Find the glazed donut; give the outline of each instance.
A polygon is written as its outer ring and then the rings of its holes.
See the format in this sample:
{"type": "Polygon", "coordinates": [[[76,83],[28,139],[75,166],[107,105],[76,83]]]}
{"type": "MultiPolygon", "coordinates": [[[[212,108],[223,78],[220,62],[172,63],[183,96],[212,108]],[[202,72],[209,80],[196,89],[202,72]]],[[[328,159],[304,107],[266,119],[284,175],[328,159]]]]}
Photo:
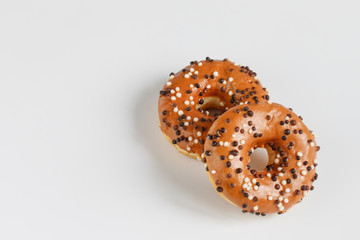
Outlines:
{"type": "Polygon", "coordinates": [[[248,104],[234,107],[219,117],[210,128],[204,148],[203,158],[209,179],[219,194],[231,203],[243,209],[243,212],[247,212],[264,215],[268,213],[284,213],[292,206],[302,200],[309,190],[313,190],[312,182],[319,176],[315,173],[316,161],[316,152],[320,149],[316,144],[313,133],[304,125],[301,117],[279,104],[265,102],[258,104],[248,104]],[[265,169],[260,171],[250,168],[250,156],[256,148],[264,148],[268,151],[269,161],[265,169]]]}
{"type": "Polygon", "coordinates": [[[160,92],[158,107],[160,124],[160,128],[169,141],[182,153],[186,155],[200,160],[207,133],[207,132],[217,116],[234,106],[246,103],[257,103],[268,101],[269,97],[265,88],[262,87],[254,72],[247,67],[236,65],[226,59],[222,60],[214,60],[207,57],[205,61],[194,61],[188,66],[175,74],[171,73],[168,81],[160,92]],[[211,109],[214,110],[215,114],[211,114],[211,109]]]}

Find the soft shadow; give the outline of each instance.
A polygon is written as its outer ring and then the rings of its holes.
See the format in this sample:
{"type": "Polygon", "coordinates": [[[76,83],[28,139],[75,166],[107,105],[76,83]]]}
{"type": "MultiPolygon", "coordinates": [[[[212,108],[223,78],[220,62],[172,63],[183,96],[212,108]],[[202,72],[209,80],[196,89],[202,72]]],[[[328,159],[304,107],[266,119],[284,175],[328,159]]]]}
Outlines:
{"type": "Polygon", "coordinates": [[[199,161],[185,156],[178,152],[165,138],[162,134],[159,128],[158,115],[158,100],[159,92],[165,82],[159,82],[141,92],[134,108],[134,120],[137,126],[136,133],[141,139],[141,144],[146,148],[149,153],[149,160],[153,161],[154,167],[151,174],[153,183],[156,188],[156,193],[161,195],[161,198],[168,200],[171,204],[175,204],[185,210],[202,215],[206,215],[217,218],[232,219],[237,219],[237,221],[254,221],[259,220],[259,216],[247,214],[242,214],[241,209],[232,205],[219,196],[210,184],[202,163],[199,161]]]}

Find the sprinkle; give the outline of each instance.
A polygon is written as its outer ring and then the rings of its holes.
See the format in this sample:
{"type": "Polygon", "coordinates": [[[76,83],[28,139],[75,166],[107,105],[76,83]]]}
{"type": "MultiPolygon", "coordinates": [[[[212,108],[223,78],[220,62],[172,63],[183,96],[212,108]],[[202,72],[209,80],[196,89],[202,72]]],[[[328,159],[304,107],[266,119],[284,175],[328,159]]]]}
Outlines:
{"type": "Polygon", "coordinates": [[[285,120],[289,120],[290,119],[287,115],[285,118],[285,120]]]}
{"type": "Polygon", "coordinates": [[[183,111],[181,110],[179,110],[178,113],[180,116],[183,115],[183,111]]]}
{"type": "Polygon", "coordinates": [[[214,170],[212,170],[211,173],[214,174],[217,172],[214,170]]]}
{"type": "Polygon", "coordinates": [[[193,73],[197,74],[200,72],[196,71],[193,73]]]}
{"type": "Polygon", "coordinates": [[[248,188],[248,186],[245,182],[242,187],[244,188],[248,188]]]}
{"type": "Polygon", "coordinates": [[[169,80],[167,83],[168,87],[169,86],[172,84],[169,80]]]}
{"type": "Polygon", "coordinates": [[[286,197],[284,200],[284,203],[288,203],[289,201],[286,197]]]}
{"type": "Polygon", "coordinates": [[[193,88],[195,86],[192,84],[190,84],[190,88],[193,88]]]}
{"type": "Polygon", "coordinates": [[[197,144],[199,141],[200,140],[196,139],[193,141],[197,144]]]}
{"type": "Polygon", "coordinates": [[[178,108],[176,106],[174,109],[174,112],[178,112],[178,108]]]}
{"type": "Polygon", "coordinates": [[[235,138],[236,136],[236,134],[234,134],[231,136],[235,138]]]}
{"type": "Polygon", "coordinates": [[[258,190],[259,188],[256,184],[254,187],[254,190],[258,190]]]}
{"type": "Polygon", "coordinates": [[[184,103],[185,105],[189,105],[190,103],[187,99],[184,103]]]}
{"type": "Polygon", "coordinates": [[[282,169],[282,167],[278,167],[278,169],[276,170],[281,171],[282,169]]]}
{"type": "Polygon", "coordinates": [[[233,78],[231,76],[228,80],[230,81],[228,82],[232,82],[233,80],[233,78]]]}
{"type": "Polygon", "coordinates": [[[245,140],[241,140],[240,142],[242,145],[245,144],[245,140]]]}
{"type": "Polygon", "coordinates": [[[304,155],[300,152],[297,152],[297,156],[302,157],[304,155]]]}
{"type": "Polygon", "coordinates": [[[256,211],[258,210],[258,206],[254,206],[253,208],[255,212],[256,211]]]}
{"type": "Polygon", "coordinates": [[[256,182],[256,179],[252,179],[252,183],[256,184],[257,180],[256,182]]]}
{"type": "Polygon", "coordinates": [[[224,106],[224,102],[220,102],[219,105],[223,107],[224,106]]]}
{"type": "Polygon", "coordinates": [[[233,92],[230,90],[228,93],[230,96],[233,95],[233,92]]]}
{"type": "Polygon", "coordinates": [[[197,136],[201,136],[202,134],[199,130],[197,133],[197,136]]]}
{"type": "Polygon", "coordinates": [[[279,201],[282,201],[283,199],[283,197],[281,195],[279,198],[279,201]]]}
{"type": "Polygon", "coordinates": [[[306,170],[303,170],[299,173],[302,173],[300,174],[304,176],[308,173],[307,172],[306,170]]]}
{"type": "Polygon", "coordinates": [[[289,193],[290,192],[290,188],[286,188],[285,191],[285,192],[289,193]]]}
{"type": "Polygon", "coordinates": [[[176,91],[180,91],[180,88],[178,87],[175,88],[176,91]]]}
{"type": "Polygon", "coordinates": [[[280,154],[277,154],[276,157],[279,158],[280,158],[280,154]]]}
{"type": "Polygon", "coordinates": [[[194,72],[195,71],[194,68],[190,68],[190,72],[194,72]]]}
{"type": "Polygon", "coordinates": [[[281,211],[285,210],[284,209],[284,206],[280,206],[279,209],[281,211]]]}
{"type": "Polygon", "coordinates": [[[251,135],[253,131],[252,130],[252,129],[249,129],[248,131],[251,135]]]}
{"type": "Polygon", "coordinates": [[[189,78],[189,74],[185,74],[184,76],[185,78],[189,78]]]}
{"type": "Polygon", "coordinates": [[[279,159],[276,158],[274,161],[274,163],[277,163],[275,164],[279,163],[279,159]]]}
{"type": "Polygon", "coordinates": [[[192,149],[189,147],[187,147],[187,151],[190,151],[192,149]]]}
{"type": "Polygon", "coordinates": [[[171,91],[170,89],[170,93],[173,94],[176,92],[172,89],[171,91]]]}
{"type": "Polygon", "coordinates": [[[172,95],[171,100],[175,101],[177,99],[175,98],[177,97],[173,96],[172,95]]]}
{"type": "Polygon", "coordinates": [[[181,93],[178,92],[176,95],[179,99],[181,97],[181,93]]]}
{"type": "Polygon", "coordinates": [[[272,196],[268,196],[268,200],[273,200],[273,197],[272,196]]]}
{"type": "Polygon", "coordinates": [[[279,174],[280,177],[284,176],[284,175],[281,171],[279,174]]]}
{"type": "Polygon", "coordinates": [[[251,195],[249,195],[248,199],[251,200],[253,199],[253,196],[251,195]]]}
{"type": "Polygon", "coordinates": [[[224,144],[224,146],[228,146],[229,144],[230,143],[225,141],[224,144]]]}
{"type": "Polygon", "coordinates": [[[187,116],[187,120],[191,121],[189,120],[191,120],[191,116],[187,116]]]}
{"type": "Polygon", "coordinates": [[[202,62],[200,62],[199,61],[198,66],[202,66],[202,62]]]}
{"type": "Polygon", "coordinates": [[[196,117],[192,120],[194,120],[194,122],[198,122],[199,119],[196,117]]]}
{"type": "Polygon", "coordinates": [[[221,141],[219,143],[220,146],[223,146],[224,143],[221,141]]]}
{"type": "Polygon", "coordinates": [[[310,142],[310,146],[313,147],[315,146],[315,143],[314,142],[310,142]]]}
{"type": "Polygon", "coordinates": [[[229,158],[231,160],[235,157],[233,155],[229,155],[228,159],[229,158]]]}
{"type": "Polygon", "coordinates": [[[194,105],[196,103],[193,101],[191,101],[191,105],[194,105]]]}
{"type": "Polygon", "coordinates": [[[218,76],[218,72],[216,71],[214,71],[213,74],[214,76],[218,76]]]}
{"type": "Polygon", "coordinates": [[[193,139],[192,135],[191,137],[190,135],[188,138],[188,141],[192,141],[193,139]]]}
{"type": "Polygon", "coordinates": [[[284,180],[280,183],[283,185],[287,185],[285,184],[287,183],[286,180],[284,180]]]}
{"type": "Polygon", "coordinates": [[[247,176],[244,180],[245,182],[249,182],[249,178],[247,176]]]}
{"type": "Polygon", "coordinates": [[[210,89],[211,87],[211,85],[207,85],[206,88],[210,89]]]}
{"type": "Polygon", "coordinates": [[[300,166],[303,164],[301,162],[297,162],[297,166],[301,167],[300,166]]]}
{"type": "Polygon", "coordinates": [[[270,175],[272,174],[268,173],[265,175],[270,178],[272,176],[270,175]]]}

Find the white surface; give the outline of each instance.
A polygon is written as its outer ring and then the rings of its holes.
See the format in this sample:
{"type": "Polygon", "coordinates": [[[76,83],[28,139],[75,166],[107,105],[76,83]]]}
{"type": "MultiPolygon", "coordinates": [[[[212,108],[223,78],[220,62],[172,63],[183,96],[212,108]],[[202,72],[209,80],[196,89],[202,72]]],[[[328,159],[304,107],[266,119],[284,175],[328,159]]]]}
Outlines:
{"type": "Polygon", "coordinates": [[[358,170],[360,166],[358,147],[360,143],[359,120],[359,24],[358,1],[180,1],[70,1],[0,1],[0,239],[196,239],[305,239],[312,236],[321,239],[349,238],[355,236],[359,213],[358,203],[359,199],[358,170]],[[303,116],[307,125],[316,132],[321,150],[318,155],[319,177],[314,190],[298,205],[285,214],[262,217],[245,214],[222,199],[211,186],[201,164],[180,154],[165,140],[157,126],[157,103],[158,93],[171,71],[177,71],[193,60],[207,57],[218,58],[225,57],[254,69],[274,102],[279,102],[303,116]]]}

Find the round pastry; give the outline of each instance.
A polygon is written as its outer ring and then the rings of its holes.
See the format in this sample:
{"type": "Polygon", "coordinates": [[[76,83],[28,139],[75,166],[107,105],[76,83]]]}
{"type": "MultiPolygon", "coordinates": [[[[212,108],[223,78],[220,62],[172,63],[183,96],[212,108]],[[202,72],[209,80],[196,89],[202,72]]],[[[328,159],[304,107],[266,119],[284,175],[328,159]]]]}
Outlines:
{"type": "Polygon", "coordinates": [[[302,200],[309,190],[313,190],[313,182],[318,178],[315,170],[316,164],[316,152],[320,149],[316,144],[313,133],[304,125],[301,117],[279,104],[265,102],[258,104],[243,105],[232,108],[218,118],[210,128],[205,145],[203,158],[208,176],[214,187],[222,197],[247,212],[264,215],[268,213],[284,213],[292,206],[302,200]],[[264,148],[268,151],[269,161],[265,169],[257,171],[250,166],[250,156],[256,148],[264,148]]]}
{"type": "Polygon", "coordinates": [[[158,107],[160,123],[160,128],[169,141],[182,153],[186,155],[200,160],[207,133],[216,118],[231,107],[246,103],[251,103],[255,104],[269,100],[269,96],[256,77],[256,73],[251,70],[247,67],[236,65],[226,59],[222,60],[214,60],[207,57],[205,61],[193,61],[191,64],[175,74],[171,73],[168,81],[160,92],[158,107]]]}

